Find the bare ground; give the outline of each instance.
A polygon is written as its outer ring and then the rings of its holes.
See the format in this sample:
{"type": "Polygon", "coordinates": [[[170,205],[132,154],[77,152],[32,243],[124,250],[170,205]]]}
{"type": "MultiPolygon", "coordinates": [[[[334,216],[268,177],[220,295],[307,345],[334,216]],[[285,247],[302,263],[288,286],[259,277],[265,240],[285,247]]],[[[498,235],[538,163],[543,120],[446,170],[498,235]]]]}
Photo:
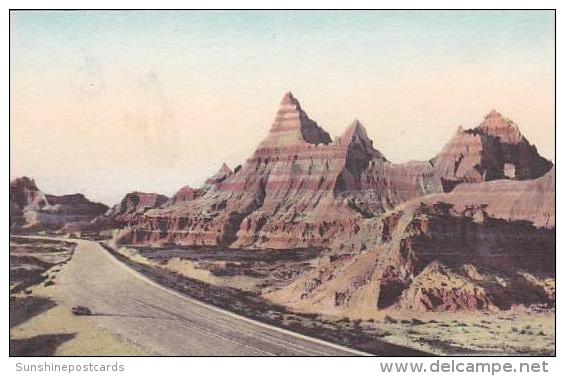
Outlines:
{"type": "Polygon", "coordinates": [[[213,285],[161,267],[157,263],[153,263],[139,255],[134,259],[123,254],[104,244],[103,246],[118,259],[153,280],[165,286],[198,300],[252,319],[326,341],[348,347],[383,356],[424,356],[429,354],[424,351],[386,342],[381,339],[386,333],[377,328],[369,330],[362,330],[358,321],[338,321],[333,318],[310,313],[301,313],[289,311],[284,307],[271,303],[252,291],[243,291],[233,287],[213,285]]]}
{"type": "Polygon", "coordinates": [[[332,316],[306,312],[301,313],[270,302],[259,296],[265,286],[283,285],[292,281],[295,276],[313,267],[320,252],[303,250],[293,260],[290,252],[194,249],[121,248],[117,250],[110,249],[116,257],[158,282],[193,297],[255,319],[373,353],[384,342],[432,354],[445,355],[521,355],[546,356],[555,354],[555,310],[537,310],[515,307],[506,311],[488,312],[443,313],[439,312],[420,313],[389,309],[373,314],[360,316],[350,312],[332,316]]]}
{"type": "Polygon", "coordinates": [[[66,241],[10,237],[10,356],[90,355],[125,355],[146,354],[141,350],[120,340],[89,323],[87,318],[73,316],[69,305],[58,284],[58,275],[72,257],[76,244],[66,241]]]}

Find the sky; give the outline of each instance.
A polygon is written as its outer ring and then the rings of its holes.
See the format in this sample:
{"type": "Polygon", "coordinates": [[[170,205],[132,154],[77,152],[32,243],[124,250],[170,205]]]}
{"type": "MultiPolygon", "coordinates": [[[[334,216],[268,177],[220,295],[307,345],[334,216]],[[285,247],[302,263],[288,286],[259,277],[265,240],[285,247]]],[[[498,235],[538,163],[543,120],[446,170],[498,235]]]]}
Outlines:
{"type": "Polygon", "coordinates": [[[244,163],[268,132],[284,92],[291,90],[307,113],[335,138],[356,118],[364,124],[377,149],[391,161],[428,160],[438,153],[460,125],[467,129],[476,126],[492,108],[514,121],[542,155],[554,161],[555,94],[554,16],[552,11],[132,11],[18,11],[10,13],[10,107],[11,177],[32,176],[42,191],[52,194],[81,192],[91,199],[111,205],[119,201],[125,193],[136,190],[170,195],[184,185],[199,186],[225,162],[231,167],[244,163]]]}

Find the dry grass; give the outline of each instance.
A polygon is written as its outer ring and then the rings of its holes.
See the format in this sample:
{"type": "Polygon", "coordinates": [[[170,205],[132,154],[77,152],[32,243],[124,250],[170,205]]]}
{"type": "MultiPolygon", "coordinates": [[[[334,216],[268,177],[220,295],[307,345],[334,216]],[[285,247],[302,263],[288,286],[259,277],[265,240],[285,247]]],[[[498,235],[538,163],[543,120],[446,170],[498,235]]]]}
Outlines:
{"type": "Polygon", "coordinates": [[[555,312],[528,312],[518,309],[496,313],[418,313],[389,311],[387,315],[389,320],[381,319],[366,323],[366,328],[372,328],[389,333],[383,339],[396,344],[416,348],[421,350],[443,355],[555,355],[555,312]]]}

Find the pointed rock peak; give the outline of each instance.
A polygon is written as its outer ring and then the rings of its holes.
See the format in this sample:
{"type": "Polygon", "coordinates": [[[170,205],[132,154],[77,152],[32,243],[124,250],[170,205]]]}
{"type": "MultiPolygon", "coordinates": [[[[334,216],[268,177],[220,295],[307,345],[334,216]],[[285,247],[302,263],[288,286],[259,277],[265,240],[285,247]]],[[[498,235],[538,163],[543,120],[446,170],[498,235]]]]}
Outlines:
{"type": "Polygon", "coordinates": [[[232,171],[226,163],[223,163],[218,172],[218,174],[231,174],[232,172],[232,171]]]}
{"type": "Polygon", "coordinates": [[[501,138],[501,141],[509,143],[516,143],[522,141],[522,136],[518,128],[513,121],[505,117],[493,108],[485,117],[482,123],[476,128],[480,131],[489,135],[501,138]]]}
{"type": "Polygon", "coordinates": [[[298,101],[291,92],[287,92],[283,97],[278,111],[268,137],[261,143],[261,148],[272,147],[286,147],[303,143],[318,144],[322,143],[327,144],[331,142],[331,138],[327,132],[317,125],[317,123],[309,118],[307,114],[302,109],[298,101]]]}
{"type": "Polygon", "coordinates": [[[484,117],[484,121],[478,126],[481,128],[487,128],[491,129],[507,127],[515,127],[515,124],[511,120],[506,118],[501,114],[497,111],[493,109],[484,117]]]}
{"type": "Polygon", "coordinates": [[[357,137],[359,138],[360,137],[364,139],[368,139],[367,133],[365,128],[362,124],[358,119],[355,119],[346,129],[341,138],[346,142],[350,142],[353,138],[357,137]]]}
{"type": "Polygon", "coordinates": [[[205,187],[209,187],[212,185],[218,184],[222,182],[232,175],[233,175],[233,171],[228,167],[226,163],[223,163],[219,170],[211,177],[205,181],[205,187]]]}
{"type": "Polygon", "coordinates": [[[299,101],[293,94],[290,90],[283,95],[283,96],[280,102],[280,105],[278,113],[286,113],[294,111],[298,111],[297,112],[305,115],[304,111],[302,110],[301,105],[299,101]]]}
{"type": "Polygon", "coordinates": [[[501,118],[503,117],[499,112],[494,109],[493,109],[484,117],[487,118],[501,118]]]}
{"type": "Polygon", "coordinates": [[[184,202],[191,201],[201,196],[205,193],[205,190],[200,188],[193,188],[189,185],[185,185],[176,192],[164,205],[164,207],[170,206],[179,203],[184,202]]]}
{"type": "Polygon", "coordinates": [[[369,137],[367,133],[366,129],[361,122],[356,118],[346,129],[338,141],[342,146],[349,147],[356,145],[366,152],[369,155],[373,157],[378,157],[386,160],[382,154],[377,150],[373,146],[373,141],[369,137]]]}
{"type": "Polygon", "coordinates": [[[281,100],[280,104],[283,105],[294,105],[299,106],[299,102],[298,101],[294,96],[291,91],[287,91],[289,92],[286,92],[281,100]]]}
{"type": "Polygon", "coordinates": [[[355,131],[356,132],[361,131],[365,133],[366,133],[366,130],[362,123],[356,118],[350,125],[349,128],[353,128],[355,131]]]}

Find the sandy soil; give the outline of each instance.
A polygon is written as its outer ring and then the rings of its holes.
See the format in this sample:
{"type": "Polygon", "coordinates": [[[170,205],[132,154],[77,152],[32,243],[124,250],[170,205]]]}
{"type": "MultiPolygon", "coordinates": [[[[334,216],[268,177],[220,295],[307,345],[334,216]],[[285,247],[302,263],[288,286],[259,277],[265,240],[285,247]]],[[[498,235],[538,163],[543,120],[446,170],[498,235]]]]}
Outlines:
{"type": "Polygon", "coordinates": [[[512,310],[495,313],[480,312],[463,314],[459,313],[416,313],[390,310],[385,312],[377,319],[362,320],[361,327],[365,330],[375,330],[384,334],[383,339],[389,342],[418,349],[440,355],[523,355],[546,356],[555,355],[555,312],[532,312],[517,308],[512,310]]]}
{"type": "MultiPolygon", "coordinates": [[[[42,272],[39,283],[27,286],[24,291],[11,293],[10,310],[10,354],[23,356],[30,355],[146,355],[148,352],[124,341],[94,325],[91,319],[86,316],[74,316],[71,312],[72,306],[66,300],[63,289],[64,281],[60,281],[59,275],[64,268],[68,258],[63,262],[56,263],[42,272]]],[[[59,247],[62,243],[45,242],[41,243],[33,242],[36,253],[48,252],[50,247],[59,247]]],[[[12,243],[10,249],[21,254],[26,251],[12,243]]],[[[19,244],[30,244],[29,243],[18,240],[19,244]]]]}
{"type": "MultiPolygon", "coordinates": [[[[133,261],[142,264],[165,268],[173,272],[178,273],[184,276],[197,279],[214,286],[234,287],[246,291],[259,291],[258,284],[261,280],[251,277],[243,275],[227,276],[217,276],[210,270],[204,267],[199,263],[195,261],[178,257],[172,257],[162,261],[145,257],[139,253],[139,251],[132,248],[123,247],[116,249],[119,253],[133,261]]],[[[226,268],[226,263],[222,261],[217,261],[213,266],[226,268]]]]}

